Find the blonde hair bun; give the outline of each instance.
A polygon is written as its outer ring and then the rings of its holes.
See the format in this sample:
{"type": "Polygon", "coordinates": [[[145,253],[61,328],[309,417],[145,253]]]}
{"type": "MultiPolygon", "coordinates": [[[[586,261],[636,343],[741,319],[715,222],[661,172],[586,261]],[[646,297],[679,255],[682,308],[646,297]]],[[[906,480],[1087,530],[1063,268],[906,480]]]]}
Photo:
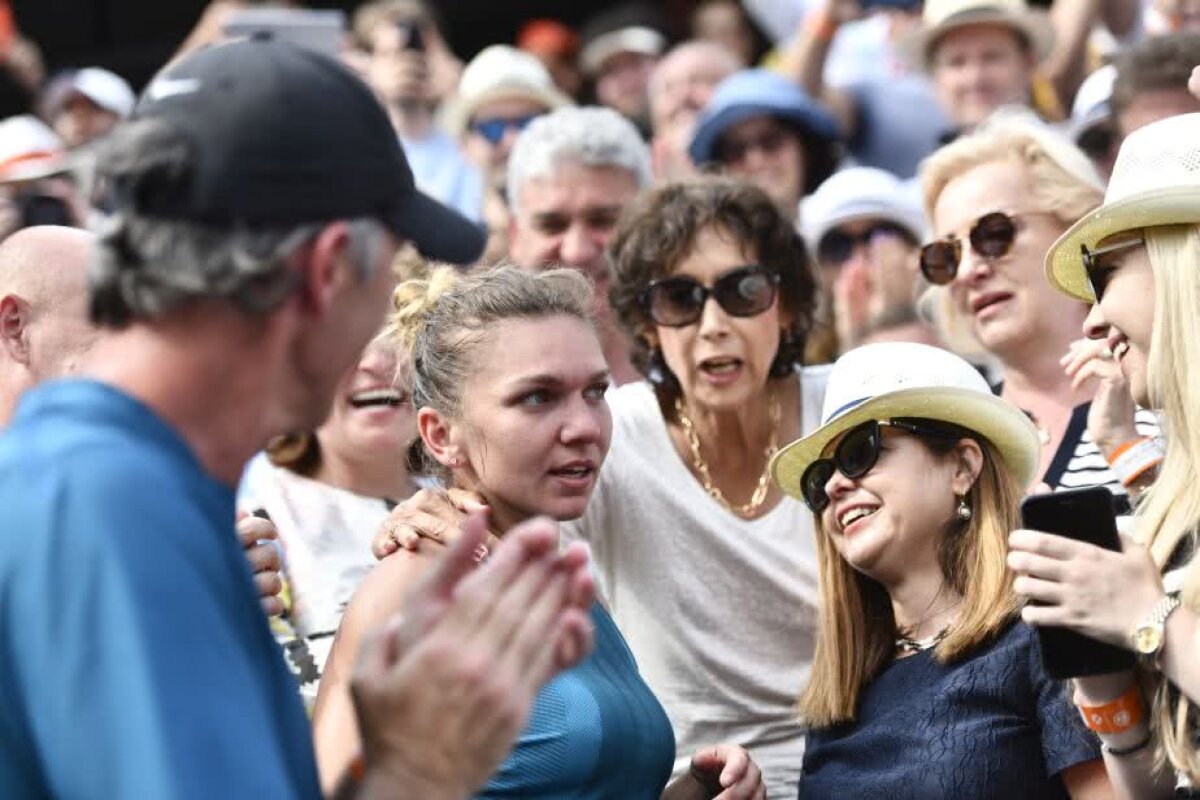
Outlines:
{"type": "Polygon", "coordinates": [[[418,337],[426,325],[441,298],[460,282],[462,276],[454,267],[438,266],[431,270],[427,277],[405,280],[394,289],[392,297],[393,310],[389,321],[388,332],[404,353],[411,353],[418,337]]]}

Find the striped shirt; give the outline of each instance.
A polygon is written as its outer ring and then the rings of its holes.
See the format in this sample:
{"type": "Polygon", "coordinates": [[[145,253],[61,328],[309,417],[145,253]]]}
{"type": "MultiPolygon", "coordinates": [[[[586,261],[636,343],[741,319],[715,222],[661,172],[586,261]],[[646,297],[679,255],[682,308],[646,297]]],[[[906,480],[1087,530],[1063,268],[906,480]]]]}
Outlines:
{"type": "MultiPolygon", "coordinates": [[[[1129,500],[1127,491],[1092,439],[1087,429],[1087,418],[1091,403],[1085,403],[1074,409],[1063,438],[1042,480],[1054,490],[1071,489],[1095,486],[1105,486],[1113,493],[1119,508],[1129,514],[1129,500]]],[[[1159,437],[1161,433],[1157,415],[1150,410],[1140,409],[1135,414],[1135,423],[1139,435],[1155,438],[1159,437]]]]}

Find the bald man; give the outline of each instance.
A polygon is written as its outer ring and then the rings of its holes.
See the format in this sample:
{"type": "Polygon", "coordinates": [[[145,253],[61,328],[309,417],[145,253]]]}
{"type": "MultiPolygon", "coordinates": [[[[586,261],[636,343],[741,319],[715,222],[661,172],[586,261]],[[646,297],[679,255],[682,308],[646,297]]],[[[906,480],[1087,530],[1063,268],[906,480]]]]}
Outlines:
{"type": "MultiPolygon", "coordinates": [[[[84,359],[101,332],[90,324],[87,305],[87,272],[95,242],[94,235],[82,229],[54,226],[39,226],[22,229],[0,242],[0,430],[9,424],[22,393],[40,382],[77,373],[84,359]]],[[[236,526],[252,568],[264,611],[270,617],[282,612],[279,553],[266,540],[277,538],[273,523],[257,518],[241,518],[236,526]]]]}
{"type": "Polygon", "coordinates": [[[20,230],[0,243],[0,429],[9,423],[21,392],[39,382],[76,372],[98,335],[88,320],[86,276],[94,242],[92,234],[80,229],[52,226],[39,226],[20,230]]]}

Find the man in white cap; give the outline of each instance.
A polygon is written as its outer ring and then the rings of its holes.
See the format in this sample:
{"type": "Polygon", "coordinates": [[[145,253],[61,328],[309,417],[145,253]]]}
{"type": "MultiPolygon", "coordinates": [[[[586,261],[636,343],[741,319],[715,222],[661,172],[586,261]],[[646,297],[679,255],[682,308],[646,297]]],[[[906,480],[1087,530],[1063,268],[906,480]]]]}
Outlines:
{"type": "Polygon", "coordinates": [[[135,95],[127,82],[116,73],[97,67],[89,67],[60,75],[52,79],[43,94],[41,105],[41,114],[71,149],[89,144],[110,132],[115,125],[132,111],[135,101],[135,95]]]}
{"type": "Polygon", "coordinates": [[[485,264],[498,262],[507,255],[509,218],[508,203],[504,195],[509,156],[518,135],[535,118],[572,102],[554,84],[550,74],[537,57],[507,45],[492,45],[481,51],[465,68],[456,95],[448,104],[444,119],[448,132],[457,139],[464,153],[484,177],[482,214],[489,232],[488,245],[481,260],[485,264]]]}
{"type": "Polygon", "coordinates": [[[1117,135],[1110,101],[1118,68],[1113,64],[1106,64],[1090,74],[1081,85],[1074,99],[1071,116],[1067,127],[1072,140],[1091,160],[1105,181],[1110,177],[1120,142],[1117,135]]]}
{"type": "Polygon", "coordinates": [[[581,36],[583,43],[580,55],[580,63],[584,72],[593,81],[597,103],[616,110],[636,125],[644,136],[648,134],[649,122],[648,85],[652,69],[666,48],[667,40],[664,34],[661,16],[656,8],[648,4],[633,0],[600,13],[585,24],[581,36]]]}
{"type": "Polygon", "coordinates": [[[505,178],[508,158],[517,136],[534,118],[572,102],[554,84],[548,71],[535,56],[507,45],[492,45],[481,51],[464,69],[456,97],[449,104],[445,118],[447,130],[458,138],[468,158],[485,174],[492,185],[502,185],[505,178]]]}
{"type": "Polygon", "coordinates": [[[802,203],[802,231],[817,263],[823,283],[832,294],[835,324],[841,352],[856,346],[864,332],[876,318],[895,315],[899,309],[913,310],[919,277],[918,248],[925,235],[924,217],[913,190],[886,171],[865,167],[853,167],[834,174],[802,203]]]}
{"type": "Polygon", "coordinates": [[[0,241],[16,230],[27,226],[45,224],[71,226],[79,225],[86,217],[87,209],[68,174],[70,164],[65,143],[42,121],[31,115],[21,115],[0,121],[0,241]]]}

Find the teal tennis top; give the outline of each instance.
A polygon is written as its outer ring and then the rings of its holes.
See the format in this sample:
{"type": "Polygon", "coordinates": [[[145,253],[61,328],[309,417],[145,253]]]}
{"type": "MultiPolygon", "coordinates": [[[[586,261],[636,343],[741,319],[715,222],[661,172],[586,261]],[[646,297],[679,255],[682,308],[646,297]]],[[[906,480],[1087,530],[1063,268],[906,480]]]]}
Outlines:
{"type": "Polygon", "coordinates": [[[511,754],[478,797],[483,798],[536,798],[540,800],[583,800],[587,799],[658,800],[671,774],[675,752],[673,730],[661,705],[639,674],[634,658],[608,613],[597,603],[590,611],[595,630],[595,649],[587,659],[548,683],[535,700],[528,723],[511,754]]]}

